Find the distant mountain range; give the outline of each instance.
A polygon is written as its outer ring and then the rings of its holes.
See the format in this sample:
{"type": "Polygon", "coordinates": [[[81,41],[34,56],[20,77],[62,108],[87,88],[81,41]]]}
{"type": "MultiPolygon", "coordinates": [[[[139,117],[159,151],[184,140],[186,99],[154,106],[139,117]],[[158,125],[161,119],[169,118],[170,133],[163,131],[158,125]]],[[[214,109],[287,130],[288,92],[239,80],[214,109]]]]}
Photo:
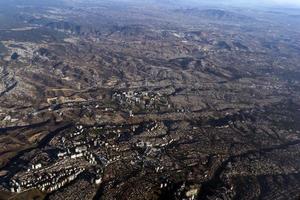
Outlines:
{"type": "Polygon", "coordinates": [[[237,21],[237,20],[246,22],[247,21],[251,21],[255,20],[254,18],[241,14],[225,10],[217,9],[204,9],[204,10],[196,8],[191,8],[193,9],[180,9],[176,10],[176,12],[180,12],[187,15],[194,16],[202,17],[206,19],[212,20],[231,21],[237,21]]]}

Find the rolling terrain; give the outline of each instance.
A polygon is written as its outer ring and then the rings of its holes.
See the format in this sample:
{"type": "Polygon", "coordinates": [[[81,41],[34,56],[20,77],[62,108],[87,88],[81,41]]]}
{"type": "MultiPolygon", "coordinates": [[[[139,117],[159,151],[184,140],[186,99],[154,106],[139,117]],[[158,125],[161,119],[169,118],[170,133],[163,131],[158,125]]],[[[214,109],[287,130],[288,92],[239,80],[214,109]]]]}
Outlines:
{"type": "Polygon", "coordinates": [[[59,0],[43,2],[34,0],[10,0],[0,5],[0,199],[191,199],[288,199],[295,200],[300,197],[300,37],[298,10],[267,8],[255,9],[206,4],[194,7],[179,3],[144,1],[103,1],[59,0]]]}

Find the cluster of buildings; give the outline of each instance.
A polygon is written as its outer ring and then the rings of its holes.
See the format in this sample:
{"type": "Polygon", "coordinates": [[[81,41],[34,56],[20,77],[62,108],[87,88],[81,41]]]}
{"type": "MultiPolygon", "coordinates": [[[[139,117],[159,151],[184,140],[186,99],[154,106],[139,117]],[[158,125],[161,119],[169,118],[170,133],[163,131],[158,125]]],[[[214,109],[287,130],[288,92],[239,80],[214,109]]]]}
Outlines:
{"type": "MultiPolygon", "coordinates": [[[[121,160],[124,155],[121,156],[120,151],[127,151],[132,148],[131,144],[135,145],[134,149],[144,149],[144,156],[154,156],[160,154],[160,149],[167,145],[171,144],[174,140],[167,140],[163,137],[166,133],[164,123],[150,122],[145,124],[125,125],[106,125],[95,127],[84,128],[83,126],[77,126],[71,131],[66,131],[54,137],[49,145],[53,147],[53,155],[48,159],[38,158],[33,162],[31,160],[27,171],[21,171],[16,174],[10,182],[10,186],[11,192],[19,192],[33,188],[37,188],[42,191],[49,193],[63,187],[68,183],[76,179],[80,175],[88,177],[93,184],[101,184],[102,180],[103,170],[107,165],[121,160]],[[118,139],[125,133],[132,135],[139,135],[129,144],[123,146],[118,143],[118,139]],[[153,138],[145,142],[144,137],[153,138]]],[[[157,172],[163,169],[158,167],[157,172]]]]}
{"type": "Polygon", "coordinates": [[[73,166],[71,166],[64,169],[60,169],[59,171],[46,172],[40,168],[38,168],[42,170],[35,170],[30,173],[31,174],[26,173],[25,175],[20,177],[16,177],[16,179],[12,179],[10,183],[10,188],[11,192],[16,192],[18,193],[25,190],[33,188],[37,188],[45,192],[51,192],[56,190],[60,188],[77,178],[78,175],[82,173],[85,169],[85,168],[73,166]]]}
{"type": "Polygon", "coordinates": [[[116,101],[121,107],[126,108],[131,110],[130,114],[131,115],[133,115],[132,110],[140,110],[138,111],[147,110],[145,111],[159,110],[163,108],[167,109],[171,109],[171,105],[166,97],[158,92],[138,91],[126,91],[122,92],[118,91],[119,92],[115,92],[112,96],[112,99],[116,101]]]}
{"type": "Polygon", "coordinates": [[[59,150],[54,157],[54,161],[49,160],[49,162],[43,161],[44,164],[38,163],[30,164],[27,171],[21,171],[14,176],[9,183],[11,192],[16,192],[18,193],[33,188],[37,188],[42,191],[50,193],[51,192],[59,189],[77,178],[82,173],[94,166],[94,171],[93,176],[90,181],[96,184],[100,184],[102,180],[102,167],[107,164],[108,161],[103,157],[98,157],[92,152],[92,148],[96,148],[102,145],[104,143],[97,142],[98,140],[91,141],[87,135],[83,136],[84,132],[83,126],[77,126],[75,131],[69,132],[60,136],[59,135],[58,146],[59,150]]]}
{"type": "MultiPolygon", "coordinates": [[[[76,179],[78,175],[84,172],[89,171],[91,182],[95,184],[100,184],[102,180],[103,167],[110,163],[120,159],[120,156],[115,156],[108,159],[105,154],[104,156],[97,151],[100,149],[104,149],[111,148],[115,150],[119,149],[114,145],[110,145],[105,139],[106,136],[111,135],[118,137],[125,129],[129,131],[128,127],[109,125],[86,129],[80,125],[74,129],[76,130],[64,133],[54,138],[53,148],[57,148],[55,156],[53,154],[53,160],[48,162],[44,160],[41,164],[40,162],[30,164],[26,171],[21,171],[14,176],[9,183],[11,192],[21,192],[33,188],[37,188],[45,192],[52,192],[64,186],[68,183],[76,179]],[[96,132],[95,138],[91,136],[92,132],[96,132]]],[[[130,126],[130,130],[135,129],[130,126]]]]}

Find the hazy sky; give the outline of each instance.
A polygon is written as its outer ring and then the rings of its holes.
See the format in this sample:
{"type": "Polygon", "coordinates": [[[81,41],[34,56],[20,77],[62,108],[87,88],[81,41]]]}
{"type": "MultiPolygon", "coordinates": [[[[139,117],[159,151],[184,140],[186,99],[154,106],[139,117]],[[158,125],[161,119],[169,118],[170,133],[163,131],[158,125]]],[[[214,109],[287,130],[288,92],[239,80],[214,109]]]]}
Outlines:
{"type": "Polygon", "coordinates": [[[273,3],[277,4],[281,4],[294,5],[300,5],[300,0],[264,0],[264,1],[273,3]]]}
{"type": "MultiPolygon", "coordinates": [[[[214,5],[236,5],[251,6],[271,6],[290,7],[295,7],[300,8],[300,0],[176,0],[186,4],[192,3],[195,5],[200,3],[208,3],[214,5]]],[[[174,2],[177,1],[175,0],[174,1],[174,2]]],[[[163,0],[165,1],[167,0],[163,0]]]]}
{"type": "Polygon", "coordinates": [[[232,0],[238,2],[242,2],[243,4],[247,4],[247,3],[251,4],[255,4],[260,5],[258,4],[267,5],[267,4],[272,5],[272,4],[275,5],[292,6],[300,6],[300,0],[232,0]]]}

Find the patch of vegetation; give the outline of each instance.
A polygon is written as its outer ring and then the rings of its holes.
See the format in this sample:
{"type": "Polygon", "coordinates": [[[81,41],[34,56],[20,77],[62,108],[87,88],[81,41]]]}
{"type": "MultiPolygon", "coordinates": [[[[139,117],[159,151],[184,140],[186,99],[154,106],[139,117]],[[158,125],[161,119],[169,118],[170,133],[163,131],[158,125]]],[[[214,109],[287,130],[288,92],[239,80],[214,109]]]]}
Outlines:
{"type": "Polygon", "coordinates": [[[19,55],[15,52],[11,55],[11,59],[14,60],[18,59],[19,55]]]}

